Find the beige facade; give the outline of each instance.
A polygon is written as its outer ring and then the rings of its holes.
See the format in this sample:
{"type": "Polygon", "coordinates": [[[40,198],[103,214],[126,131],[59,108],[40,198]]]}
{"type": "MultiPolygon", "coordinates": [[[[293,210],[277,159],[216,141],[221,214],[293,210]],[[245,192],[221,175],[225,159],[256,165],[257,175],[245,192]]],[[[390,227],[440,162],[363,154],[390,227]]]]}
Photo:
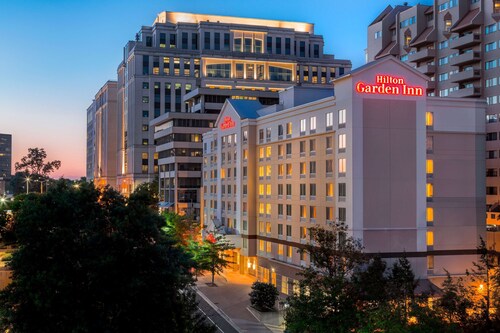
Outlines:
{"type": "Polygon", "coordinates": [[[484,235],[484,117],[486,105],[479,100],[445,99],[425,96],[426,77],[393,58],[386,58],[362,67],[335,81],[335,97],[331,89],[290,88],[280,94],[280,104],[269,108],[250,101],[227,100],[213,130],[204,134],[202,222],[210,229],[217,228],[236,244],[240,272],[257,276],[261,280],[275,283],[282,292],[289,293],[298,270],[309,263],[307,256],[301,255],[297,250],[309,241],[308,228],[318,225],[325,227],[335,223],[345,223],[351,234],[361,241],[367,253],[379,253],[388,260],[407,254],[418,277],[429,278],[444,276],[446,268],[452,274],[463,274],[476,258],[475,250],[480,236],[484,235]]]}
{"type": "Polygon", "coordinates": [[[116,187],[117,157],[117,141],[118,137],[117,132],[118,121],[117,114],[117,81],[108,81],[97,93],[93,102],[87,111],[87,177],[89,181],[93,181],[96,186],[107,186],[116,187]]]}
{"type": "MultiPolygon", "coordinates": [[[[500,17],[500,2],[495,0],[439,0],[428,6],[424,5],[387,7],[368,27],[367,61],[371,61],[389,55],[393,55],[406,62],[428,77],[427,94],[431,96],[452,97],[478,97],[485,98],[488,104],[486,118],[486,184],[487,208],[493,212],[497,212],[500,199],[499,154],[500,145],[499,136],[500,126],[498,122],[500,111],[499,101],[500,95],[499,81],[500,77],[500,41],[500,27],[498,21],[500,17]]],[[[488,218],[488,223],[496,222],[488,218]]]]}

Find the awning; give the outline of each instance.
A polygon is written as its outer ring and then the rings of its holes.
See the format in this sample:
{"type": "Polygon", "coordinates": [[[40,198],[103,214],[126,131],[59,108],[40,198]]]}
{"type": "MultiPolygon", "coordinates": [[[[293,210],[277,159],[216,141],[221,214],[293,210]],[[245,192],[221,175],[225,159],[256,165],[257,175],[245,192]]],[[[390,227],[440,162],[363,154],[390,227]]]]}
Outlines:
{"type": "Polygon", "coordinates": [[[375,56],[375,59],[378,59],[384,57],[388,55],[396,55],[397,53],[396,43],[397,42],[393,41],[392,42],[375,56]]]}
{"type": "Polygon", "coordinates": [[[437,41],[436,40],[436,35],[434,27],[428,27],[418,36],[410,43],[410,46],[415,47],[437,41]]]}
{"type": "Polygon", "coordinates": [[[165,202],[163,201],[158,203],[159,208],[168,208],[173,206],[175,204],[171,202],[165,202]]]}
{"type": "Polygon", "coordinates": [[[452,33],[453,32],[461,32],[461,31],[476,27],[481,25],[482,21],[482,17],[481,13],[482,13],[479,8],[477,8],[469,12],[458,22],[451,28],[452,33]]]}

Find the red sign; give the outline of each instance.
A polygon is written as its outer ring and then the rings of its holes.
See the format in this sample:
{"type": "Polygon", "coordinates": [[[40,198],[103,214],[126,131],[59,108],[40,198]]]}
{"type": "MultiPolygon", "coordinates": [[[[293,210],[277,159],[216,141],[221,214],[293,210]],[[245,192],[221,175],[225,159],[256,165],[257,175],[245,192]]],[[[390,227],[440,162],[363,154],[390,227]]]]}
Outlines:
{"type": "Polygon", "coordinates": [[[371,94],[392,95],[415,96],[423,96],[424,88],[419,86],[410,86],[406,84],[404,79],[388,75],[376,75],[376,83],[372,84],[359,81],[356,85],[356,90],[358,93],[371,94]]]}
{"type": "Polygon", "coordinates": [[[235,123],[231,117],[227,116],[226,116],[220,124],[220,129],[224,130],[227,129],[234,127],[235,127],[235,123]]]}

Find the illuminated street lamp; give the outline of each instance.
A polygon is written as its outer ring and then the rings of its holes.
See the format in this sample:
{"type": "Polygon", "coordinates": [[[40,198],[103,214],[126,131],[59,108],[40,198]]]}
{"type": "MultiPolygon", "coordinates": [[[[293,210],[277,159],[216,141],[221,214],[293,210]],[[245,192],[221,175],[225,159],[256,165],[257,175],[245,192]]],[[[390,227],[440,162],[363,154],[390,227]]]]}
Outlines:
{"type": "Polygon", "coordinates": [[[30,193],[29,192],[29,183],[31,180],[29,176],[27,177],[26,178],[26,194],[30,193]]]}

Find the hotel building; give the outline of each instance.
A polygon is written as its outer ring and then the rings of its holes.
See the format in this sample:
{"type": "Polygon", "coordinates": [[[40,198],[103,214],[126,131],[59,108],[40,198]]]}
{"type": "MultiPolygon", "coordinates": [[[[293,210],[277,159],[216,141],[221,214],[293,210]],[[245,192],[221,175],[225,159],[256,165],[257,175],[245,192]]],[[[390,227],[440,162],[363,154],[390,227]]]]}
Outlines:
{"type": "Polygon", "coordinates": [[[107,81],[100,89],[95,96],[94,100],[87,110],[87,181],[93,181],[96,186],[104,186],[109,185],[116,188],[117,152],[117,81],[107,81]]]}
{"type": "Polygon", "coordinates": [[[500,111],[500,22],[500,0],[437,0],[430,6],[425,5],[388,7],[368,26],[367,62],[390,55],[397,57],[428,77],[427,94],[431,96],[470,98],[485,98],[488,105],[485,119],[486,127],[486,204],[491,212],[487,214],[489,224],[498,224],[497,220],[500,216],[500,171],[500,139],[499,135],[500,129],[499,117],[500,111]]]}
{"type": "Polygon", "coordinates": [[[388,259],[405,255],[410,259],[417,277],[430,279],[443,276],[446,268],[451,274],[463,274],[473,260],[477,260],[476,249],[480,236],[484,236],[485,177],[484,173],[485,113],[486,105],[483,100],[433,97],[424,94],[428,77],[392,57],[386,57],[359,68],[335,80],[333,88],[292,87],[281,92],[279,105],[265,106],[256,101],[227,99],[213,129],[204,134],[202,222],[210,230],[218,228],[237,246],[233,254],[236,270],[273,283],[285,294],[291,292],[292,283],[301,267],[309,264],[309,258],[296,251],[309,241],[308,228],[318,225],[325,227],[337,223],[344,223],[353,237],[361,241],[367,253],[376,254],[388,259]]]}
{"type": "Polygon", "coordinates": [[[351,67],[350,61],[335,59],[333,55],[325,54],[323,37],[315,34],[313,24],[307,23],[184,13],[162,12],[156,18],[152,26],[143,26],[134,41],[128,42],[124,49],[124,58],[118,69],[118,156],[117,187],[125,194],[129,193],[141,182],[152,181],[159,176],[161,204],[179,213],[191,212],[199,216],[202,152],[201,135],[212,127],[226,98],[257,101],[265,105],[278,103],[278,91],[295,84],[306,86],[325,86],[333,79],[348,72],[351,67]]]}
{"type": "Polygon", "coordinates": [[[0,134],[0,195],[4,195],[7,191],[9,187],[9,182],[11,177],[12,159],[12,134],[0,134]]]}

